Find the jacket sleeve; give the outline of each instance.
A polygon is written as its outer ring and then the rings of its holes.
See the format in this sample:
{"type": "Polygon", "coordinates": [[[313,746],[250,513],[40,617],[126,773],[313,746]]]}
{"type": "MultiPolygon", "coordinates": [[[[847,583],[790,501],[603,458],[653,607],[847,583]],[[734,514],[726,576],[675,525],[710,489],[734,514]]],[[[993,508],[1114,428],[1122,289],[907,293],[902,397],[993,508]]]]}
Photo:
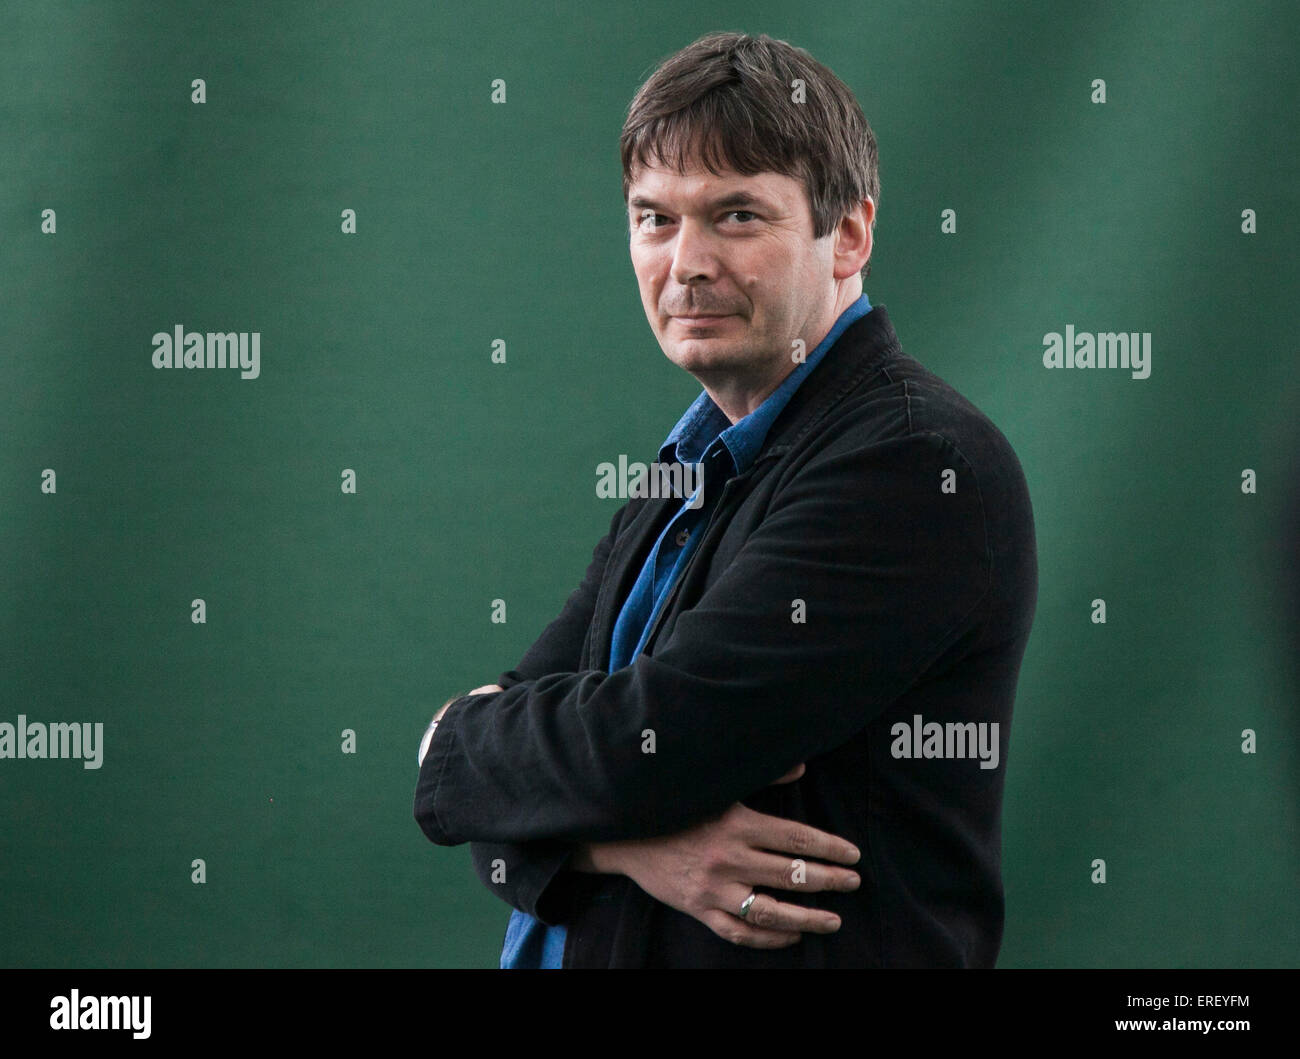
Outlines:
{"type": "Polygon", "coordinates": [[[421,772],[415,814],[432,842],[453,845],[470,839],[519,842],[532,840],[605,841],[672,833],[715,814],[770,783],[794,766],[847,741],[907,690],[940,654],[978,622],[977,611],[991,584],[991,558],[979,482],[957,447],[936,433],[915,433],[863,445],[830,447],[811,457],[775,491],[767,510],[725,569],[654,648],[617,672],[554,672],[522,681],[499,693],[459,698],[449,706],[421,772]],[[956,492],[940,489],[945,469],[957,471],[956,492]]]}
{"type": "MultiPolygon", "coordinates": [[[[472,864],[482,884],[512,906],[550,925],[563,921],[571,897],[564,873],[573,851],[573,843],[541,839],[519,842],[470,842],[472,864]]],[[[615,512],[608,533],[596,546],[582,582],[569,596],[561,611],[513,669],[501,674],[495,682],[506,689],[551,672],[576,670],[595,607],[596,598],[612,547],[627,505],[615,512]]]]}

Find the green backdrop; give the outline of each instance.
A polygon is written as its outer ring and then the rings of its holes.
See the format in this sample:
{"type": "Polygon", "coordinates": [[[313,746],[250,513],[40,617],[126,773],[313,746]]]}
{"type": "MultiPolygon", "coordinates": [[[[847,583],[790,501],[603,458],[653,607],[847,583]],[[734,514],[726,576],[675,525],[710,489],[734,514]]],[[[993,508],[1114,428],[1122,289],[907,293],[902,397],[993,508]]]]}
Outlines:
{"type": "Polygon", "coordinates": [[[1296,627],[1287,621],[1297,457],[1297,9],[1292,3],[705,3],[664,4],[21,3],[0,7],[0,423],[0,720],[103,722],[102,768],[67,760],[0,760],[0,964],[7,966],[495,966],[509,910],[473,876],[467,850],[432,847],[412,819],[416,743],[436,706],[513,665],[574,587],[617,502],[595,497],[595,465],[621,453],[647,460],[700,387],[664,358],[643,315],[628,257],[616,140],[629,99],[657,61],[712,29],[764,32],[806,48],[854,89],[880,141],[881,193],[868,297],[890,309],[906,351],[957,387],[996,421],[1020,454],[1035,506],[1042,585],[1006,762],[1004,967],[1297,964],[1296,627]],[[1044,368],[1043,337],[1066,329],[1152,333],[1152,375],[1044,368]],[[260,374],[153,368],[153,334],[186,330],[260,333],[260,374]]]}

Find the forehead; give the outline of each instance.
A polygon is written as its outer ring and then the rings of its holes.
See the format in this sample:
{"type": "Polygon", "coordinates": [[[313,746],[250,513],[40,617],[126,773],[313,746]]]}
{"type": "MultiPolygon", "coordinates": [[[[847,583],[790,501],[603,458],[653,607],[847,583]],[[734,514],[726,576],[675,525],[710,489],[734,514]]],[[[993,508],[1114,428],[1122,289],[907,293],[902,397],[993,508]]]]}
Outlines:
{"type": "Polygon", "coordinates": [[[803,200],[802,182],[783,174],[769,172],[747,175],[728,170],[716,174],[703,167],[690,167],[684,175],[671,167],[655,164],[634,169],[628,191],[628,208],[634,211],[649,207],[670,207],[683,212],[727,205],[738,206],[746,201],[763,202],[774,207],[796,211],[803,200]]]}

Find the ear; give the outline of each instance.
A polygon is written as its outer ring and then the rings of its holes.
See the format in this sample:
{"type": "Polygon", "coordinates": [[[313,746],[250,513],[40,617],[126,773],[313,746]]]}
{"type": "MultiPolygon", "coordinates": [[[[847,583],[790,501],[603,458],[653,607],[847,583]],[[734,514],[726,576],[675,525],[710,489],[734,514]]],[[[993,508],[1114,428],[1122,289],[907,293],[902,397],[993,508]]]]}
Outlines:
{"type": "Polygon", "coordinates": [[[844,216],[835,232],[834,265],[833,275],[837,280],[848,278],[860,272],[871,255],[873,245],[872,226],[875,216],[875,203],[868,195],[844,216]]]}

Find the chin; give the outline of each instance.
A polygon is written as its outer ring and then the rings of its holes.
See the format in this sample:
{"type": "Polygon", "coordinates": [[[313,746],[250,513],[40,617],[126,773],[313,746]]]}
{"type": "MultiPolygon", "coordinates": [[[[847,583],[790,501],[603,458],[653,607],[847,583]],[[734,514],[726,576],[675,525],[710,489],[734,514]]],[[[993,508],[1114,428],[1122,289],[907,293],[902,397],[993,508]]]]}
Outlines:
{"type": "Polygon", "coordinates": [[[732,343],[702,340],[688,340],[676,343],[670,348],[665,350],[666,357],[679,367],[690,372],[701,370],[715,369],[744,362],[744,351],[736,348],[732,343]]]}

